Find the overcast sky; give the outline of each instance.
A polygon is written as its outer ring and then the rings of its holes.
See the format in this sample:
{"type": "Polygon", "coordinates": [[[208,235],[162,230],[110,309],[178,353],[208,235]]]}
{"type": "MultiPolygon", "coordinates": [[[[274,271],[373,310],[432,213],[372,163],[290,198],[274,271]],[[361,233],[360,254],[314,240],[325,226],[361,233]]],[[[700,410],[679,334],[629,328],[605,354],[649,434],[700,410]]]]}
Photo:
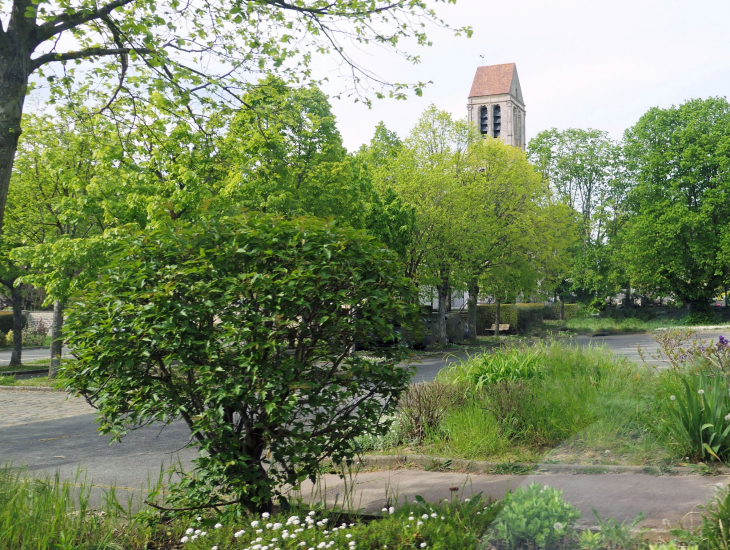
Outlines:
{"type": "MultiPolygon", "coordinates": [[[[667,107],[689,99],[728,95],[730,91],[730,6],[729,0],[649,0],[575,1],[516,0],[498,2],[491,0],[458,0],[456,6],[437,4],[438,13],[454,27],[469,25],[475,30],[471,39],[453,37],[448,31],[434,29],[430,34],[434,42],[433,47],[420,49],[421,65],[412,66],[402,59],[373,48],[365,49],[364,64],[391,81],[433,81],[421,97],[406,101],[376,100],[371,110],[349,99],[331,100],[347,148],[353,150],[369,140],[378,121],[383,120],[389,128],[405,137],[423,110],[431,103],[462,118],[466,113],[466,101],[475,71],[484,55],[484,65],[516,62],[527,111],[527,135],[530,139],[543,129],[578,127],[606,130],[616,139],[651,106],[667,107]]],[[[340,85],[334,81],[326,90],[331,95],[340,85]]]]}

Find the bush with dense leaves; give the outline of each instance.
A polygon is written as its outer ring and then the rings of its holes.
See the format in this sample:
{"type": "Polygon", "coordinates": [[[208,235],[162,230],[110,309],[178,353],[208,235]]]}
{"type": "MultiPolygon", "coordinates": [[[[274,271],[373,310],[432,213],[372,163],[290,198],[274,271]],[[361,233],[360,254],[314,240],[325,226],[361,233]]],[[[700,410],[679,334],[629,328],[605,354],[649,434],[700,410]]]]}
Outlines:
{"type": "Polygon", "coordinates": [[[286,219],[264,214],[245,214],[170,225],[128,238],[99,279],[72,306],[66,327],[77,361],[62,372],[68,388],[86,397],[99,411],[102,432],[122,438],[127,430],[154,422],[184,419],[200,452],[193,475],[186,475],[176,489],[189,505],[204,506],[223,501],[239,503],[252,511],[269,511],[285,483],[293,485],[317,475],[322,460],[349,461],[354,455],[354,436],[387,432],[387,418],[410,379],[411,371],[395,366],[403,349],[399,346],[384,347],[366,357],[351,352],[356,343],[368,340],[396,340],[394,325],[405,323],[412,313],[415,293],[395,255],[364,233],[316,219],[286,219]]]}

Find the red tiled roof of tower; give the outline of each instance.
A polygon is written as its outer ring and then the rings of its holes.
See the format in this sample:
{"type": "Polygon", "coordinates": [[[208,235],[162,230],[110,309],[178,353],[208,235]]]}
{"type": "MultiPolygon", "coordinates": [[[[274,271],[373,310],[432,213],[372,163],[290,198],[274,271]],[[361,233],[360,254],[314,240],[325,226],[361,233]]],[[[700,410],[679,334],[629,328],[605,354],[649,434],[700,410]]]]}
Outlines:
{"type": "Polygon", "coordinates": [[[478,67],[469,96],[470,97],[486,96],[511,93],[510,91],[516,66],[515,63],[504,64],[478,67]]]}

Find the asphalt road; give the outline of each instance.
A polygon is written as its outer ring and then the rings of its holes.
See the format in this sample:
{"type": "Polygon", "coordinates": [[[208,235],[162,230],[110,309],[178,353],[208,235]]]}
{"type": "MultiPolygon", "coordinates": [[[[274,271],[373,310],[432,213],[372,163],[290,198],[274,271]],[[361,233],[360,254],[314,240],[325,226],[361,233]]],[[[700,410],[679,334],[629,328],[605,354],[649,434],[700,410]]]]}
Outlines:
{"type": "MultiPolygon", "coordinates": [[[[92,408],[73,410],[73,416],[41,421],[22,420],[22,424],[0,427],[0,464],[26,465],[33,472],[52,473],[58,470],[63,477],[73,478],[81,467],[88,479],[101,486],[115,485],[128,491],[138,491],[145,488],[150,480],[156,480],[161,469],[179,460],[187,467],[196,455],[196,450],[187,448],[189,433],[183,422],[165,426],[153,426],[132,432],[119,443],[109,444],[109,437],[97,434],[92,408]]],[[[571,340],[575,345],[600,346],[638,361],[637,344],[655,349],[652,335],[617,335],[602,337],[579,337],[571,340]]],[[[415,382],[433,380],[440,369],[449,364],[464,358],[464,353],[433,355],[420,358],[414,378],[415,382]]],[[[703,338],[717,338],[720,332],[702,333],[703,338]]],[[[0,399],[0,420],[5,415],[0,399]]],[[[31,403],[30,393],[23,393],[31,403]]]]}

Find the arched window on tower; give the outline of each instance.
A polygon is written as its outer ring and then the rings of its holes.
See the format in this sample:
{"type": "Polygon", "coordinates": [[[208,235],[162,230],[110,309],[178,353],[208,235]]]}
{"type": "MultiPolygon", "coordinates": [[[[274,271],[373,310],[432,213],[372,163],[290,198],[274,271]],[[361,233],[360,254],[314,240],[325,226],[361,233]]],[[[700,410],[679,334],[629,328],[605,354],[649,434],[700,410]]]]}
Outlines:
{"type": "Polygon", "coordinates": [[[499,105],[495,105],[493,108],[493,115],[492,119],[493,123],[493,137],[496,138],[500,137],[501,123],[501,109],[499,105]]]}
{"type": "Polygon", "coordinates": [[[488,109],[486,106],[482,106],[479,111],[479,119],[480,133],[483,135],[488,135],[488,109]]]}

